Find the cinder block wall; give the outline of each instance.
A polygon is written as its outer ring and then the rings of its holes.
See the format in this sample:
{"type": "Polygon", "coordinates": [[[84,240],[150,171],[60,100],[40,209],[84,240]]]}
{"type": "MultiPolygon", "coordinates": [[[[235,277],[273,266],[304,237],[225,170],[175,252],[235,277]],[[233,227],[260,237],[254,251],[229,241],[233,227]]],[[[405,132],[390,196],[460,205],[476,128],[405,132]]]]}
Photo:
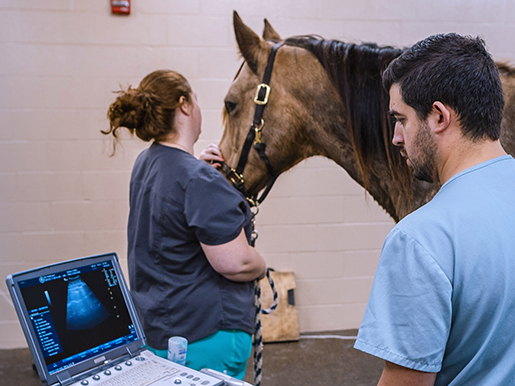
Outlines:
{"type": "MultiPolygon", "coordinates": [[[[224,96],[240,63],[232,30],[232,11],[237,10],[248,25],[261,34],[265,16],[283,37],[300,34],[312,34],[354,42],[370,41],[397,46],[407,46],[433,33],[453,31],[483,36],[496,59],[515,60],[515,0],[480,1],[460,0],[447,1],[325,0],[276,0],[254,1],[230,0],[132,0],[132,15],[113,16],[108,0],[1,0],[0,6],[0,225],[0,348],[22,347],[26,345],[3,280],[7,274],[56,261],[116,250],[125,266],[129,176],[134,158],[147,145],[126,135],[115,157],[109,157],[110,143],[99,132],[107,127],[106,111],[120,86],[137,85],[143,76],[156,69],[171,68],[183,73],[191,82],[198,94],[204,117],[203,132],[195,150],[197,155],[209,142],[218,142],[221,135],[221,111],[224,96]]],[[[281,177],[257,217],[258,237],[257,248],[275,269],[295,271],[297,282],[296,295],[301,331],[337,330],[358,327],[365,307],[383,240],[394,223],[342,169],[326,159],[315,158],[306,161],[281,177]]]]}

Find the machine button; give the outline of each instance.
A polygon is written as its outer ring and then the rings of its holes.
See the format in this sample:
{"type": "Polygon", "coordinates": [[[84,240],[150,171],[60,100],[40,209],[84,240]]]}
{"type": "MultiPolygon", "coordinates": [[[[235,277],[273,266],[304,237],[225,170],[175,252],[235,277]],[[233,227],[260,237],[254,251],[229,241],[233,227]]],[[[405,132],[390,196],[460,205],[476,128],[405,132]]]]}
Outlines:
{"type": "Polygon", "coordinates": [[[92,378],[97,381],[100,380],[100,376],[97,374],[98,375],[94,375],[92,378]]]}

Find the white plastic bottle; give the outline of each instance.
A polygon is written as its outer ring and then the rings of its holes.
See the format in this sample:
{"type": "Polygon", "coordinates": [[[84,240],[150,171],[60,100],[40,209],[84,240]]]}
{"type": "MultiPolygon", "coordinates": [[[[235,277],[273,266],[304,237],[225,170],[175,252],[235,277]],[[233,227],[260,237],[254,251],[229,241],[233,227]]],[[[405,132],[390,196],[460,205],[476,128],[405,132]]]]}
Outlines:
{"type": "Polygon", "coordinates": [[[178,336],[175,336],[168,339],[168,359],[172,361],[181,365],[185,365],[187,352],[187,346],[188,342],[186,338],[178,336]]]}

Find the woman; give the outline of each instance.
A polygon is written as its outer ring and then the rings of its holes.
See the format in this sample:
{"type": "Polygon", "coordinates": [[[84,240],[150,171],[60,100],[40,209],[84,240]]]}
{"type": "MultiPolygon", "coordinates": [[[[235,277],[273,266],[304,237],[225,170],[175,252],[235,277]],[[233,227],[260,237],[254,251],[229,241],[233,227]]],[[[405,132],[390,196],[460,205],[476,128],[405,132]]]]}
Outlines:
{"type": "Polygon", "coordinates": [[[266,270],[265,260],[249,245],[251,212],[245,199],[211,166],[193,156],[193,147],[201,132],[201,113],[196,96],[185,77],[173,71],[161,70],[147,75],[136,89],[123,90],[109,109],[110,129],[103,134],[113,134],[115,146],[118,132],[123,126],[151,145],[138,156],[131,175],[130,192],[130,211],[128,225],[128,261],[131,293],[144,327],[149,349],[158,355],[166,357],[168,337],[183,336],[188,340],[186,366],[196,369],[212,368],[242,380],[251,351],[254,314],[253,280],[264,277],[266,270]]]}

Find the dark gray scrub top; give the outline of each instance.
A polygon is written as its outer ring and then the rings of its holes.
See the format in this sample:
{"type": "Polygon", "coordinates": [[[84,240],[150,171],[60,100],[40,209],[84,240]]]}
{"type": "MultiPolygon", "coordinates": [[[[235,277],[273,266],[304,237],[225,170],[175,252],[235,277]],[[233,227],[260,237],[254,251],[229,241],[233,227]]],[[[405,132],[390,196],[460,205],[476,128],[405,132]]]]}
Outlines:
{"type": "Polygon", "coordinates": [[[253,334],[254,304],[254,282],[235,282],[227,279],[215,271],[208,262],[199,242],[209,245],[220,245],[236,239],[244,226],[248,240],[251,232],[250,224],[251,213],[245,198],[214,168],[184,151],[154,143],[137,157],[132,173],[130,187],[130,211],[128,225],[128,262],[131,292],[147,338],[147,344],[156,349],[162,350],[167,349],[167,338],[177,335],[182,336],[193,342],[221,330],[236,329],[253,334]]]}

